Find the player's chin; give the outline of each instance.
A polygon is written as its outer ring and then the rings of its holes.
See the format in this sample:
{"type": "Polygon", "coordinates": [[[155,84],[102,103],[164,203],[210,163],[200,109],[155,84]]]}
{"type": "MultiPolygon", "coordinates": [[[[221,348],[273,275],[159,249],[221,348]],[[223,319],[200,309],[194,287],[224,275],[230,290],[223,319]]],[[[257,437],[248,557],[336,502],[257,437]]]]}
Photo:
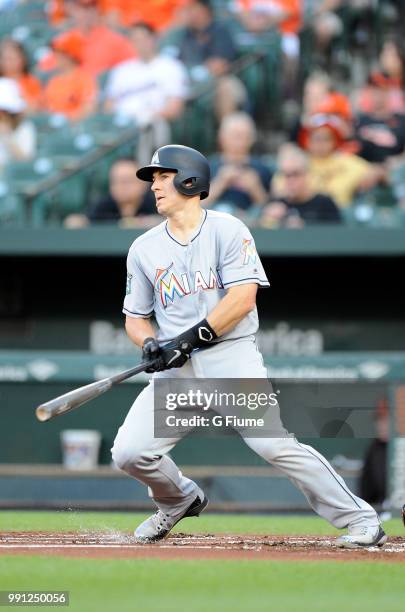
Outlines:
{"type": "Polygon", "coordinates": [[[166,213],[167,207],[164,202],[164,201],[161,200],[156,202],[156,208],[158,213],[163,215],[166,213]]]}

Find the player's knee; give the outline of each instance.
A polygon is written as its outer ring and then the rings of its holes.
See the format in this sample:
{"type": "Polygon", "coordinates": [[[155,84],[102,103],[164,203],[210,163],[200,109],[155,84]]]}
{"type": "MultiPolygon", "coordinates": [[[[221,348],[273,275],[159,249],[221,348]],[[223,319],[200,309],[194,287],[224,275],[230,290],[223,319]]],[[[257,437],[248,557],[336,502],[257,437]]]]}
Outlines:
{"type": "Polygon", "coordinates": [[[128,468],[133,469],[141,465],[144,461],[145,455],[142,449],[135,446],[128,446],[123,444],[117,439],[116,439],[112,448],[111,453],[114,464],[120,469],[124,471],[128,471],[128,468]]]}
{"type": "Polygon", "coordinates": [[[267,461],[275,461],[289,453],[294,439],[293,437],[282,437],[278,438],[264,438],[252,439],[247,442],[253,450],[267,461]]]}

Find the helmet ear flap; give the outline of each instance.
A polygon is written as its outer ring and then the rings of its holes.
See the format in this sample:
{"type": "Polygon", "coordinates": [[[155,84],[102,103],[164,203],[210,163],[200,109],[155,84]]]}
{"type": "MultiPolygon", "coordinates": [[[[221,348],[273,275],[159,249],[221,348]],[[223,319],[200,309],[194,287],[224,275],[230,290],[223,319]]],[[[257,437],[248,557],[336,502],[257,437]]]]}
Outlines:
{"type": "Polygon", "coordinates": [[[193,177],[183,180],[181,183],[184,189],[190,191],[190,194],[197,185],[197,183],[198,181],[196,177],[193,177]]]}
{"type": "Polygon", "coordinates": [[[194,177],[188,178],[183,178],[183,174],[180,170],[174,178],[174,185],[178,192],[184,195],[195,195],[200,192],[198,192],[198,178],[194,177]],[[190,182],[192,184],[186,184],[190,182]]]}

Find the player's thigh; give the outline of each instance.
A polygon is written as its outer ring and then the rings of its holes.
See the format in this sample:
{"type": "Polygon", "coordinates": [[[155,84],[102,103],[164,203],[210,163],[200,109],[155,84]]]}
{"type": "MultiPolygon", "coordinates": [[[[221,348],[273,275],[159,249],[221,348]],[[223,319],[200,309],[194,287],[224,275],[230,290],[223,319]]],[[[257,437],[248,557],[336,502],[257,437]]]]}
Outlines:
{"type": "Polygon", "coordinates": [[[112,450],[112,455],[117,464],[124,462],[123,457],[127,458],[130,456],[134,460],[138,457],[145,456],[160,455],[169,452],[173,447],[177,440],[172,438],[156,438],[154,434],[154,384],[152,380],[141,392],[136,398],[123,423],[119,429],[112,450]]]}
{"type": "Polygon", "coordinates": [[[198,376],[209,378],[267,378],[267,370],[264,364],[262,356],[258,348],[255,340],[249,337],[235,340],[222,342],[193,357],[195,364],[194,368],[198,376]]]}

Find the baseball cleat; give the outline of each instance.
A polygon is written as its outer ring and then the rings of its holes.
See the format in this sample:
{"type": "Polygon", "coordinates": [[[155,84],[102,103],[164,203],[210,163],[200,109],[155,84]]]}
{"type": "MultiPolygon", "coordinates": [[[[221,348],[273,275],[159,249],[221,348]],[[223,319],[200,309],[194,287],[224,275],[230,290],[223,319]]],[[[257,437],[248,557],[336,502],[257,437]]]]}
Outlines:
{"type": "Polygon", "coordinates": [[[198,516],[207,507],[209,500],[200,489],[200,492],[188,508],[181,513],[173,516],[162,512],[160,509],[138,526],[134,533],[136,541],[144,544],[157,542],[167,537],[174,526],[181,520],[187,517],[198,516]]]}
{"type": "Polygon", "coordinates": [[[375,546],[382,546],[387,542],[387,537],[384,531],[380,525],[376,526],[357,526],[349,527],[349,534],[341,536],[336,539],[336,546],[343,548],[357,548],[375,546]]]}

